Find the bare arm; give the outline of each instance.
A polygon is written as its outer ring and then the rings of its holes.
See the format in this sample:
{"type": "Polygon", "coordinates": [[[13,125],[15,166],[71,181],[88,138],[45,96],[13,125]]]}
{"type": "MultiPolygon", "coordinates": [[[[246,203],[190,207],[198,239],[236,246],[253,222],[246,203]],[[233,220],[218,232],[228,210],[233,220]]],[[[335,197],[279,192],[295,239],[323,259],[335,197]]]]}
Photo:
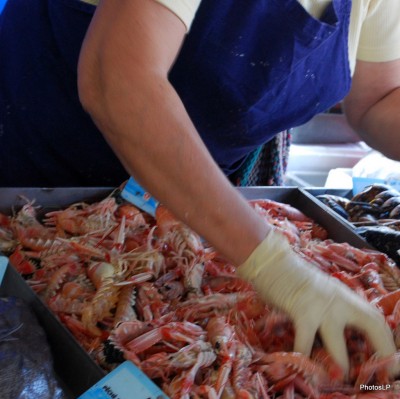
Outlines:
{"type": "Polygon", "coordinates": [[[82,48],[78,71],[78,84],[81,101],[129,173],[134,175],[144,187],[169,208],[179,218],[200,234],[237,265],[241,264],[265,237],[269,228],[232,186],[215,163],[201,140],[180,99],[168,80],[168,73],[180,49],[185,33],[185,28],[181,20],[170,11],[152,0],[105,0],[100,2],[82,48]]]}
{"type": "Polygon", "coordinates": [[[378,63],[358,61],[356,67],[351,90],[344,102],[344,108],[350,124],[359,134],[362,139],[369,145],[375,149],[381,152],[388,157],[396,160],[400,160],[400,147],[399,143],[400,133],[400,60],[378,63]]]}

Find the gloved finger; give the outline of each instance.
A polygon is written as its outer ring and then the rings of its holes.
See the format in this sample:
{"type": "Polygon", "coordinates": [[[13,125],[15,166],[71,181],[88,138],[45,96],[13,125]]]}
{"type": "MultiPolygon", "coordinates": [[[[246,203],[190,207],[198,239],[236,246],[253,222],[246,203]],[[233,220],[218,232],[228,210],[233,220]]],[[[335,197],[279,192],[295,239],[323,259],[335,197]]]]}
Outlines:
{"type": "Polygon", "coordinates": [[[377,355],[381,357],[388,356],[396,352],[396,347],[394,343],[393,333],[383,317],[380,313],[371,312],[368,318],[364,316],[363,318],[361,314],[355,315],[354,320],[349,320],[349,322],[361,330],[366,334],[375,350],[376,350],[377,355]]]}
{"type": "Polygon", "coordinates": [[[310,320],[303,318],[299,319],[301,320],[296,320],[294,324],[295,324],[295,329],[294,352],[300,352],[307,356],[310,356],[311,352],[318,326],[310,322],[310,320]]]}
{"type": "MultiPolygon", "coordinates": [[[[363,317],[359,313],[350,323],[362,331],[363,331],[375,350],[375,353],[380,357],[387,357],[396,353],[396,347],[394,342],[393,333],[381,314],[377,311],[369,314],[370,317],[363,317]]],[[[393,359],[393,364],[388,364],[389,370],[392,375],[396,375],[400,374],[400,367],[399,360],[393,359]]]]}
{"type": "Polygon", "coordinates": [[[341,367],[345,375],[348,376],[349,370],[349,361],[345,337],[344,334],[344,326],[338,323],[329,323],[329,322],[321,325],[319,332],[324,345],[326,349],[332,357],[335,362],[341,367]]]}

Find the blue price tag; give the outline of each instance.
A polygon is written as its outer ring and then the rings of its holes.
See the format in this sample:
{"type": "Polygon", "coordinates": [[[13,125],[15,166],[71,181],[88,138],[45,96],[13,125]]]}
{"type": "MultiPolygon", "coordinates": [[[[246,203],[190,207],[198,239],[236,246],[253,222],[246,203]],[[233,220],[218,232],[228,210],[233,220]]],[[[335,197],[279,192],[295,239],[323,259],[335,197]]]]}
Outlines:
{"type": "Polygon", "coordinates": [[[145,374],[132,363],[130,361],[126,361],[108,374],[77,399],[162,399],[169,399],[145,374]]]}
{"type": "Polygon", "coordinates": [[[121,196],[127,201],[138,207],[140,209],[148,213],[154,217],[155,215],[155,211],[158,205],[158,201],[147,192],[135,181],[133,177],[130,177],[123,190],[121,196]]]}
{"type": "Polygon", "coordinates": [[[0,286],[2,282],[2,281],[8,265],[8,258],[3,256],[0,256],[0,286]]]}

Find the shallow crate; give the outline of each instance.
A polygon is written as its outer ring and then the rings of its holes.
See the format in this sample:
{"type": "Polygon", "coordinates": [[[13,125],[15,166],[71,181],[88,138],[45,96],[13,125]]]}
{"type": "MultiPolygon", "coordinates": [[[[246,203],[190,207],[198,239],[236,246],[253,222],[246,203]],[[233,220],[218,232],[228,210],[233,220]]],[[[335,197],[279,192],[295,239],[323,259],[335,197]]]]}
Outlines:
{"type": "Polygon", "coordinates": [[[75,339],[72,335],[59,321],[27,284],[25,281],[11,265],[4,261],[5,257],[0,257],[0,296],[12,296],[20,298],[26,302],[34,313],[45,332],[52,352],[54,365],[54,370],[59,383],[68,398],[74,399],[89,388],[105,375],[105,372],[92,360],[75,339]]]}
{"type": "MultiPolygon", "coordinates": [[[[0,289],[0,295],[12,295],[20,297],[30,304],[47,334],[50,345],[53,350],[55,370],[63,386],[67,388],[71,398],[76,398],[90,388],[106,374],[90,357],[83,349],[68,330],[64,327],[14,269],[8,264],[0,289]]],[[[338,242],[347,242],[355,247],[362,248],[370,247],[364,240],[353,232],[349,225],[343,222],[318,201],[313,194],[296,187],[247,187],[237,189],[248,199],[270,199],[291,205],[303,212],[325,228],[332,239],[338,242]]],[[[45,212],[62,208],[77,202],[94,202],[102,199],[112,192],[114,188],[77,188],[0,188],[0,212],[10,214],[24,205],[27,200],[35,200],[35,204],[41,207],[45,212]]]]}

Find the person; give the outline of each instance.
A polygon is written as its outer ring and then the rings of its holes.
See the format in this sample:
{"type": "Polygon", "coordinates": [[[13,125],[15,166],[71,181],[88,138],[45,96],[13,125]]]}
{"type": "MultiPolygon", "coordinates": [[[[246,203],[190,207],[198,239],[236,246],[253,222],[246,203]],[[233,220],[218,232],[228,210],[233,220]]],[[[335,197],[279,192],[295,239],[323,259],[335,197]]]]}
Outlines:
{"type": "Polygon", "coordinates": [[[97,186],[118,184],[131,175],[180,219],[196,231],[237,266],[238,274],[252,283],[265,301],[286,311],[293,321],[296,330],[294,350],[309,354],[317,332],[335,360],[347,373],[349,364],[343,332],[348,324],[366,333],[378,356],[389,356],[396,351],[391,332],[380,312],[337,280],[321,272],[293,251],[282,236],[258,216],[228,179],[279,132],[305,122],[344,98],[345,109],[352,126],[358,130],[365,141],[394,158],[400,158],[396,134],[399,130],[400,31],[398,21],[400,6],[398,0],[278,0],[258,1],[220,0],[122,0],[118,1],[72,0],[8,0],[1,18],[0,37],[0,113],[0,185],[5,186],[97,186]]]}

